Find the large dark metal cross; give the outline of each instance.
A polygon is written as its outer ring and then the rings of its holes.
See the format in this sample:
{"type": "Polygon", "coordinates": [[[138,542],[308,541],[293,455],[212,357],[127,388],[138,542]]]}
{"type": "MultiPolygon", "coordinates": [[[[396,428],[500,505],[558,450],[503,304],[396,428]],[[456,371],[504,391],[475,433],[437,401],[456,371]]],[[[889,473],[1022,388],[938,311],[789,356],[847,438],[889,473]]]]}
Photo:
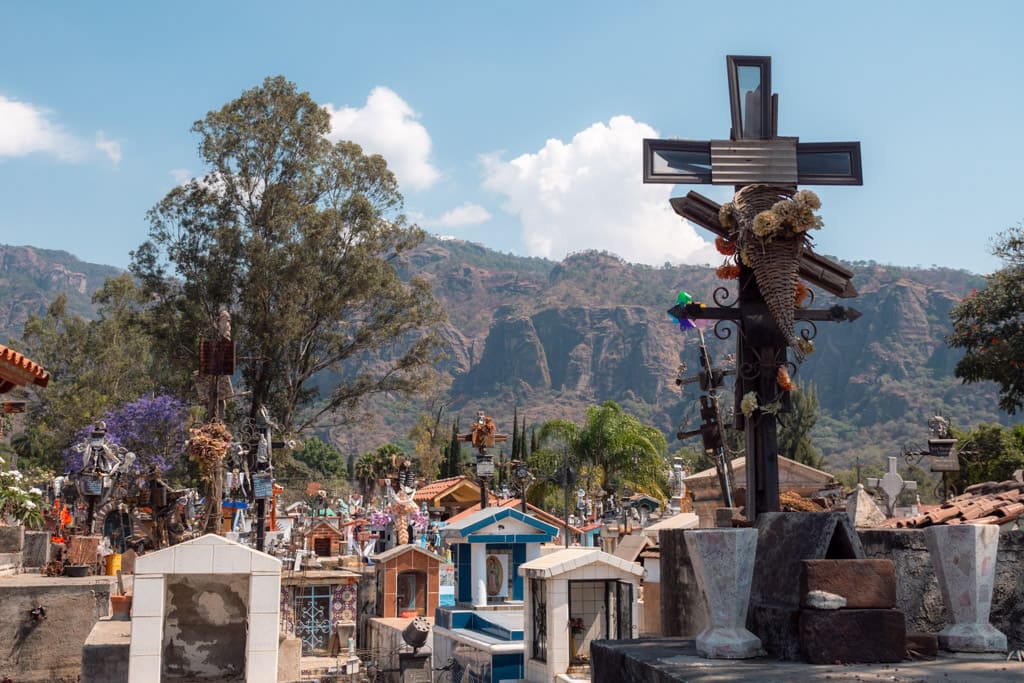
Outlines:
{"type": "MultiPolygon", "coordinates": [[[[730,139],[705,141],[648,139],[643,141],[643,178],[645,183],[732,184],[737,191],[746,185],[763,184],[793,190],[799,185],[861,185],[862,177],[859,142],[801,143],[797,138],[777,136],[778,96],[771,92],[771,57],[727,56],[732,129],[730,139]]],[[[787,341],[769,312],[751,269],[741,263],[737,299],[731,306],[714,297],[718,307],[705,307],[699,304],[678,305],[669,312],[678,318],[734,321],[738,329],[735,427],[746,432],[746,518],[753,523],[760,512],[779,511],[777,424],[775,414],[763,413],[755,419],[746,419],[740,408],[741,397],[754,390],[761,397],[778,395],[777,369],[787,364],[787,341]]],[[[806,247],[800,259],[798,276],[810,284],[843,299],[858,296],[850,281],[854,273],[806,247]]],[[[719,221],[719,204],[692,191],[685,197],[669,200],[677,214],[727,239],[731,233],[719,221]]],[[[861,316],[855,309],[836,305],[828,309],[797,309],[794,316],[797,321],[818,322],[852,321],[861,316]]]]}

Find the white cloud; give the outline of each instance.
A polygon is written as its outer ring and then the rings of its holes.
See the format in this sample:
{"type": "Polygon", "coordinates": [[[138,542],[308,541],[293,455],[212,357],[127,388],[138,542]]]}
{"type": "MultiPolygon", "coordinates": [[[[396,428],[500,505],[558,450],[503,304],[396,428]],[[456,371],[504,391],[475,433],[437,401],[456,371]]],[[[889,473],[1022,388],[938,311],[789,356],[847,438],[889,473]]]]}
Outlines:
{"type": "Polygon", "coordinates": [[[98,131],[96,134],[95,146],[109,158],[115,166],[119,165],[121,158],[121,147],[119,142],[107,139],[103,131],[98,131]]]}
{"type": "Polygon", "coordinates": [[[599,122],[576,134],[568,144],[551,138],[538,152],[523,154],[509,161],[502,160],[498,154],[482,156],[485,169],[484,186],[505,196],[504,209],[520,218],[524,242],[530,255],[559,259],[571,252],[587,249],[607,250],[633,262],[660,265],[666,261],[692,263],[715,263],[720,259],[712,246],[698,235],[693,227],[675,214],[668,203],[673,185],[643,185],[641,175],[642,138],[658,136],[653,128],[628,116],[615,116],[606,124],[599,122]]]}
{"type": "Polygon", "coordinates": [[[96,132],[93,143],[69,132],[53,120],[53,112],[30,103],[0,96],[0,159],[7,157],[20,157],[38,153],[50,155],[62,161],[79,162],[93,156],[92,149],[102,153],[117,167],[122,156],[120,141],[108,139],[102,130],[96,132]]]}
{"type": "Polygon", "coordinates": [[[176,168],[178,169],[173,169],[168,172],[174,181],[176,185],[184,185],[190,181],[192,177],[191,173],[188,169],[182,168],[176,168]]]}
{"type": "Polygon", "coordinates": [[[477,225],[487,222],[491,218],[491,214],[483,207],[478,204],[467,202],[444,213],[436,219],[424,218],[418,221],[429,227],[436,228],[450,228],[477,225]]]}
{"type": "Polygon", "coordinates": [[[328,137],[332,140],[350,140],[356,142],[369,154],[382,154],[397,177],[401,186],[420,190],[428,188],[440,178],[440,172],[430,163],[431,140],[426,128],[416,120],[419,116],[406,102],[393,91],[383,86],[378,86],[372,90],[363,108],[343,107],[335,109],[330,103],[325,106],[331,118],[331,131],[328,137]]]}
{"type": "Polygon", "coordinates": [[[18,157],[36,153],[50,154],[62,160],[71,161],[80,159],[82,155],[82,144],[50,119],[51,112],[28,103],[10,99],[0,95],[0,157],[18,157]]]}

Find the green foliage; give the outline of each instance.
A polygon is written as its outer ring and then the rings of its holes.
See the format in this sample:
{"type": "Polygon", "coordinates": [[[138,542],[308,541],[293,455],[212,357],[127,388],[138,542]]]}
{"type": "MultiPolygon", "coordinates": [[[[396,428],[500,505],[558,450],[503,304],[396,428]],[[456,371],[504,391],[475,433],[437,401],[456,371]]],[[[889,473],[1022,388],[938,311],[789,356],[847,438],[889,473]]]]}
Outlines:
{"type": "Polygon", "coordinates": [[[403,450],[395,444],[387,443],[371,451],[365,453],[356,460],[353,470],[353,475],[357,481],[361,493],[368,503],[377,490],[377,485],[380,480],[388,478],[397,471],[398,459],[404,459],[405,455],[403,450]]]}
{"type": "Polygon", "coordinates": [[[998,383],[1000,392],[999,407],[1012,415],[1024,405],[1024,327],[1020,313],[1024,308],[1024,226],[1019,225],[1003,233],[997,239],[993,253],[1003,259],[1006,265],[988,277],[986,287],[980,291],[975,290],[951,311],[954,329],[948,340],[951,346],[966,350],[965,354],[956,367],[956,376],[967,382],[992,381],[998,383]]]}
{"type": "Polygon", "coordinates": [[[951,436],[957,439],[957,446],[961,451],[959,459],[961,470],[952,476],[952,483],[956,490],[962,492],[964,488],[973,484],[991,481],[1003,481],[1011,478],[1015,470],[1024,468],[1024,424],[1009,428],[994,424],[980,424],[966,433],[955,429],[951,430],[951,436]]]}
{"type": "Polygon", "coordinates": [[[54,469],[61,469],[60,451],[72,445],[77,429],[98,419],[105,410],[128,403],[158,389],[157,383],[163,375],[161,360],[154,354],[151,342],[139,325],[140,312],[145,299],[141,291],[126,274],[107,280],[103,288],[94,295],[93,300],[98,307],[98,318],[90,321],[67,312],[65,295],[58,296],[43,316],[31,315],[25,325],[22,339],[14,344],[17,348],[47,369],[53,377],[49,385],[32,400],[24,436],[15,448],[33,464],[54,469]]]}
{"type": "Polygon", "coordinates": [[[293,452],[293,457],[306,465],[317,474],[326,477],[346,477],[345,459],[342,453],[332,444],[326,442],[315,436],[305,440],[301,448],[293,452]]]}
{"type": "Polygon", "coordinates": [[[156,303],[150,329],[168,357],[176,359],[179,378],[191,371],[195,358],[179,350],[195,348],[195,340],[212,337],[214,320],[222,306],[229,311],[250,418],[265,405],[284,431],[300,431],[326,412],[353,410],[364,398],[382,393],[409,394],[425,388],[441,345],[434,329],[444,316],[422,278],[401,279],[399,269],[405,255],[423,240],[423,231],[406,225],[396,180],[380,155],[367,156],[354,142],[328,142],[328,112],[282,77],[273,77],[195,123],[191,130],[199,136],[199,151],[209,170],[206,176],[173,189],[149,213],[149,239],[132,254],[131,269],[156,303]],[[336,373],[340,382],[319,402],[314,378],[327,370],[336,373]],[[316,405],[300,415],[301,407],[316,405]]]}
{"type": "Polygon", "coordinates": [[[634,416],[624,412],[616,402],[608,401],[600,406],[592,406],[587,409],[586,421],[583,427],[565,420],[550,420],[541,426],[539,437],[542,454],[534,454],[538,460],[545,458],[552,464],[557,456],[550,455],[565,452],[581,476],[588,476],[611,497],[627,490],[642,492],[664,498],[667,485],[666,443],[663,434],[655,428],[643,424],[634,416]]]}
{"type": "Polygon", "coordinates": [[[815,468],[823,468],[825,460],[821,453],[812,443],[811,432],[818,419],[818,401],[815,386],[800,382],[791,393],[791,412],[780,414],[778,437],[778,448],[779,454],[815,468]]]}

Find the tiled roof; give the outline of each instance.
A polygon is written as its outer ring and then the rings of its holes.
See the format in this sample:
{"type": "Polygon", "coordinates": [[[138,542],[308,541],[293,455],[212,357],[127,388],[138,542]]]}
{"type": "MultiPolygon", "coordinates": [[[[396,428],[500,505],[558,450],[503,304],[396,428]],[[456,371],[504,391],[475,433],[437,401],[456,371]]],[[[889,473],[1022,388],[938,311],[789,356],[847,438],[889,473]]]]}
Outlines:
{"type": "MultiPolygon", "coordinates": [[[[413,498],[416,503],[429,502],[463,485],[468,486],[475,490],[479,491],[479,485],[466,476],[458,476],[437,480],[423,486],[415,491],[413,498]]],[[[493,493],[489,492],[489,498],[496,499],[493,493]]]]}
{"type": "Polygon", "coordinates": [[[23,355],[4,345],[0,345],[0,393],[11,390],[16,386],[24,386],[31,383],[46,388],[51,375],[41,366],[23,355]]]}
{"type": "Polygon", "coordinates": [[[383,563],[401,554],[408,552],[417,552],[425,555],[431,559],[442,562],[443,558],[438,555],[420,547],[414,544],[406,544],[404,545],[398,545],[381,553],[371,556],[371,559],[376,563],[383,563]]]}
{"type": "Polygon", "coordinates": [[[520,565],[520,575],[532,578],[547,578],[563,574],[577,568],[596,563],[608,565],[637,576],[644,575],[644,569],[637,564],[604,552],[595,548],[569,548],[545,555],[520,565]]]}
{"type": "Polygon", "coordinates": [[[1001,482],[990,482],[978,484],[968,487],[963,493],[938,506],[912,517],[890,519],[880,526],[891,528],[921,528],[934,525],[975,524],[1004,524],[1015,520],[1024,515],[1024,482],[1012,480],[1001,482]]]}
{"type": "MultiPolygon", "coordinates": [[[[816,478],[832,478],[831,474],[810,466],[780,455],[778,458],[780,469],[784,464],[790,468],[816,478]]],[[[717,471],[715,467],[711,467],[702,471],[692,474],[682,480],[688,484],[693,484],[695,480],[709,478],[717,478],[717,471]]],[[[731,463],[733,469],[745,468],[745,457],[741,456],[732,460],[731,463]]]]}
{"type": "MultiPolygon", "coordinates": [[[[566,526],[564,520],[532,504],[527,503],[528,513],[549,524],[556,527],[561,528],[566,526]]],[[[477,512],[481,509],[479,502],[473,506],[466,509],[460,512],[446,520],[446,524],[451,525],[472,514],[477,512]]],[[[495,507],[520,508],[522,499],[516,498],[501,500],[495,500],[490,507],[495,507]]],[[[568,530],[573,533],[581,533],[582,530],[570,525],[568,530]]]]}

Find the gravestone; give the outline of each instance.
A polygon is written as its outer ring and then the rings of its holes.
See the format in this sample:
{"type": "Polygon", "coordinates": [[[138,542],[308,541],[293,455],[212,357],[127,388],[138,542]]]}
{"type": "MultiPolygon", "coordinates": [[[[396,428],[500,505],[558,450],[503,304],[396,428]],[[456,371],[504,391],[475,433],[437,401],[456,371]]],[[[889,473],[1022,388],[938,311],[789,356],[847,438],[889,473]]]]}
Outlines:
{"type": "Polygon", "coordinates": [[[881,488],[886,497],[887,515],[890,517],[894,516],[896,503],[899,495],[903,490],[916,490],[917,482],[904,480],[898,472],[897,458],[890,456],[888,460],[888,471],[880,478],[867,478],[868,486],[881,488]]]}

